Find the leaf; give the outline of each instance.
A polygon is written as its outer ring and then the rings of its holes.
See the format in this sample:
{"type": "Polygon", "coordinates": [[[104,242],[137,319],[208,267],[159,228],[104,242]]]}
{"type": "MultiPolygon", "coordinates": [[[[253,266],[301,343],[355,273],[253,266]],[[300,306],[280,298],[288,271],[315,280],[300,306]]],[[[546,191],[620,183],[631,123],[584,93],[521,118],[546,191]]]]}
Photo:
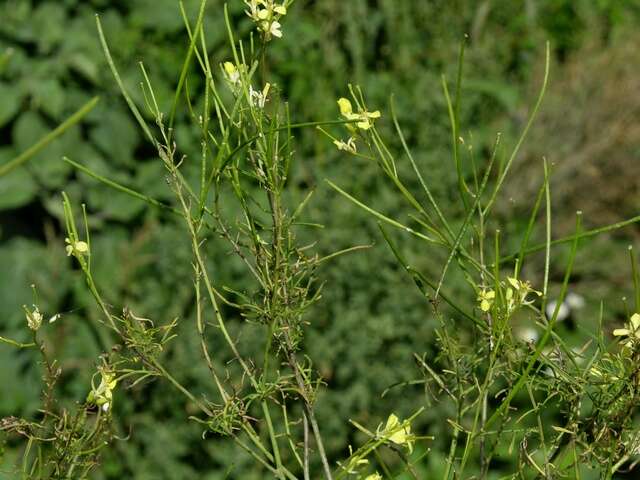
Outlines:
{"type": "Polygon", "coordinates": [[[38,45],[41,52],[49,52],[64,39],[65,34],[66,16],[66,12],[64,6],[53,2],[47,2],[38,6],[29,22],[33,27],[38,45]]]}
{"type": "MultiPolygon", "coordinates": [[[[66,132],[64,137],[54,141],[30,160],[28,169],[39,181],[49,188],[60,188],[65,182],[71,167],[61,160],[68,145],[78,142],[79,132],[76,126],[66,132]]],[[[13,138],[15,146],[22,151],[27,149],[50,131],[50,129],[40,114],[36,112],[26,112],[20,116],[13,126],[13,138]]]]}
{"type": "Polygon", "coordinates": [[[126,165],[131,165],[133,161],[133,151],[139,140],[138,128],[132,120],[130,116],[119,108],[112,106],[108,109],[105,101],[105,109],[100,112],[101,118],[99,125],[91,130],[90,137],[93,142],[107,157],[109,164],[126,165]]]}
{"type": "MultiPolygon", "coordinates": [[[[0,210],[5,210],[18,208],[30,203],[37,193],[37,185],[31,176],[24,167],[20,167],[9,174],[0,178],[0,210]]],[[[13,156],[14,151],[9,148],[0,149],[0,164],[10,160],[13,156]]]]}
{"type": "Polygon", "coordinates": [[[35,82],[32,88],[32,92],[34,103],[43,111],[50,116],[57,119],[62,115],[65,105],[65,92],[57,79],[51,78],[52,79],[39,80],[35,82]]]}
{"type": "Polygon", "coordinates": [[[167,33],[180,31],[183,27],[183,23],[174,0],[138,0],[133,4],[135,5],[130,15],[130,20],[133,25],[139,28],[144,29],[149,28],[167,33]]]}
{"type": "Polygon", "coordinates": [[[4,126],[8,121],[12,119],[19,109],[22,98],[20,91],[20,89],[15,86],[0,82],[0,127],[4,126]]]}

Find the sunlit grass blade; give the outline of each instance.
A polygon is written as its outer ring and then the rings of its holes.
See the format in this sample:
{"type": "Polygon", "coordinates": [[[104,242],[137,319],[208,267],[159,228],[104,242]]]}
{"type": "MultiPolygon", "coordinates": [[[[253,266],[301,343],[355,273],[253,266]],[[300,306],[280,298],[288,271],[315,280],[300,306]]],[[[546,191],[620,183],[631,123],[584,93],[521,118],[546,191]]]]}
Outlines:
{"type": "Polygon", "coordinates": [[[132,189],[107,178],[72,160],[67,157],[63,157],[63,160],[75,168],[84,173],[106,185],[116,190],[143,201],[155,207],[165,209],[177,215],[182,216],[181,212],[173,207],[132,189]]]}
{"type": "Polygon", "coordinates": [[[96,23],[100,41],[107,62],[125,100],[130,109],[149,141],[155,146],[157,145],[157,141],[153,135],[136,105],[126,89],[111,55],[102,27],[99,16],[96,14],[96,23]]]}

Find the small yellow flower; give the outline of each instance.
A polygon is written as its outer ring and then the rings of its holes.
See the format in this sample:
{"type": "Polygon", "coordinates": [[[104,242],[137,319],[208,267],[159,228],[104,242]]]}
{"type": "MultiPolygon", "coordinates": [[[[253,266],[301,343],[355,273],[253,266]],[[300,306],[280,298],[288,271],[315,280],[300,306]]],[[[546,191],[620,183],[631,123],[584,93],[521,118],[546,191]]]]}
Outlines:
{"type": "Polygon", "coordinates": [[[382,480],[383,478],[378,472],[374,472],[376,473],[367,476],[364,480],[382,480]]]}
{"type": "Polygon", "coordinates": [[[343,97],[337,101],[340,111],[340,112],[343,116],[347,117],[353,114],[352,106],[350,101],[343,97]]]}
{"type": "Polygon", "coordinates": [[[493,303],[496,295],[494,290],[483,289],[480,292],[477,299],[480,304],[480,307],[483,312],[487,312],[490,310],[493,303]]]}
{"type": "Polygon", "coordinates": [[[388,440],[398,445],[406,446],[411,454],[413,450],[413,442],[410,427],[409,425],[402,425],[396,414],[391,414],[388,418],[383,434],[385,435],[388,440]]]}
{"type": "Polygon", "coordinates": [[[89,249],[87,242],[81,241],[71,242],[70,238],[65,238],[65,242],[67,245],[65,248],[68,256],[72,256],[70,255],[75,254],[81,255],[87,253],[89,249]]]}
{"type": "Polygon", "coordinates": [[[223,68],[227,79],[232,85],[236,85],[240,79],[240,73],[234,64],[228,61],[223,63],[223,68]]]}
{"type": "Polygon", "coordinates": [[[87,402],[95,405],[102,409],[105,413],[109,410],[113,401],[113,391],[116,387],[117,381],[115,373],[108,369],[108,367],[99,367],[98,369],[101,376],[101,381],[98,387],[96,388],[92,381],[92,388],[87,397],[87,402]]]}
{"type": "MultiPolygon", "coordinates": [[[[370,129],[373,125],[373,120],[377,119],[381,117],[381,113],[377,110],[373,112],[364,111],[360,111],[354,114],[351,102],[343,97],[337,101],[341,115],[346,119],[352,121],[358,120],[355,125],[358,128],[365,131],[370,129]]],[[[352,131],[356,131],[352,124],[346,124],[347,128],[352,131]]]]}
{"type": "Polygon", "coordinates": [[[640,340],[640,313],[634,313],[631,317],[629,322],[624,326],[627,328],[615,329],[613,332],[613,336],[628,337],[624,340],[622,340],[622,344],[626,347],[630,348],[636,341],[640,340]]]}
{"type": "Polygon", "coordinates": [[[535,301],[532,299],[527,298],[529,294],[533,294],[539,296],[543,293],[532,288],[530,282],[518,280],[517,278],[512,277],[508,277],[507,280],[510,286],[508,286],[505,294],[507,301],[507,306],[509,311],[524,305],[530,305],[535,301]]]}

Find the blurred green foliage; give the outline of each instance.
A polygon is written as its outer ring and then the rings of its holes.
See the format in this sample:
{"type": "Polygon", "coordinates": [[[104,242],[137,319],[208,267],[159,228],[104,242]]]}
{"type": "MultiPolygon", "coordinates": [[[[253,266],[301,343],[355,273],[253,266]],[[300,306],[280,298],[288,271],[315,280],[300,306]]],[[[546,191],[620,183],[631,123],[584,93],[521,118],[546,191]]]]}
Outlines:
{"type": "MultiPolygon", "coordinates": [[[[60,161],[64,154],[96,171],[163,201],[170,198],[162,167],[122,101],[99,48],[93,15],[99,12],[111,49],[134,100],[142,102],[138,61],[144,59],[163,110],[168,112],[188,41],[175,0],[67,0],[51,1],[3,0],[0,9],[0,164],[18,155],[96,94],[102,99],[88,117],[22,167],[0,179],[0,334],[26,341],[22,305],[31,303],[30,284],[37,285],[42,309],[49,314],[64,313],[48,345],[61,360],[64,396],[72,402],[86,396],[92,363],[99,349],[89,326],[97,316],[80,277],[64,254],[60,194],[63,189],[90,211],[96,277],[109,301],[164,322],[176,316],[183,319],[169,355],[176,375],[183,383],[206,385],[207,369],[201,365],[192,323],[189,250],[182,228],[169,216],[111,190],[60,161]]],[[[638,23],[640,6],[638,1],[510,0],[297,0],[283,27],[284,39],[274,43],[268,68],[287,97],[294,121],[336,119],[335,98],[346,95],[348,82],[361,85],[371,107],[386,110],[392,92],[401,124],[415,157],[449,214],[459,212],[451,158],[449,125],[441,85],[441,73],[453,82],[459,44],[468,33],[461,124],[465,139],[472,140],[478,157],[486,156],[497,130],[503,130],[508,144],[519,127],[539,77],[544,41],[551,40],[555,59],[553,78],[561,78],[565,64],[579,57],[586,45],[613,50],[638,23]]],[[[413,353],[434,351],[434,323],[429,308],[382,244],[335,260],[321,269],[325,297],[314,309],[306,347],[328,385],[319,402],[319,415],[331,457],[359,442],[347,418],[374,425],[393,411],[406,417],[424,400],[419,387],[392,388],[382,399],[381,393],[393,384],[417,377],[410,367],[413,353]]],[[[233,459],[230,478],[262,478],[262,473],[233,446],[213,437],[202,441],[198,424],[184,422],[190,408],[166,386],[153,383],[119,394],[115,404],[121,437],[131,436],[106,454],[99,478],[164,479],[224,479],[223,466],[233,459]]],[[[382,211],[401,217],[408,210],[381,180],[375,166],[339,155],[322,135],[312,130],[301,132],[289,195],[294,208],[309,188],[316,188],[308,213],[311,221],[326,225],[321,231],[303,233],[325,254],[358,244],[381,243],[375,222],[327,188],[322,179],[329,178],[382,211]]],[[[31,353],[0,347],[0,416],[33,414],[39,403],[39,367],[31,353]]],[[[211,0],[205,22],[212,64],[227,60],[228,51],[221,13],[222,2],[211,0]]],[[[447,435],[429,426],[444,413],[435,407],[419,417],[416,429],[437,436],[424,475],[438,473],[447,435]]],[[[218,280],[242,291],[246,282],[233,258],[213,240],[208,252],[211,261],[228,267],[217,272],[218,280]]],[[[405,239],[397,239],[416,266],[426,272],[437,273],[444,259],[421,251],[405,239]]],[[[197,135],[186,126],[186,111],[179,112],[175,128],[180,149],[193,157],[198,153],[197,135]]],[[[250,30],[241,0],[232,0],[229,7],[242,35],[250,30]]],[[[1,445],[8,465],[16,457],[16,444],[1,445]]],[[[512,226],[524,221],[517,209],[503,213],[512,226]]],[[[233,327],[236,335],[244,334],[239,319],[233,327]]],[[[184,2],[192,14],[199,1],[184,2]]],[[[383,123],[389,138],[393,136],[390,122],[383,123]]]]}

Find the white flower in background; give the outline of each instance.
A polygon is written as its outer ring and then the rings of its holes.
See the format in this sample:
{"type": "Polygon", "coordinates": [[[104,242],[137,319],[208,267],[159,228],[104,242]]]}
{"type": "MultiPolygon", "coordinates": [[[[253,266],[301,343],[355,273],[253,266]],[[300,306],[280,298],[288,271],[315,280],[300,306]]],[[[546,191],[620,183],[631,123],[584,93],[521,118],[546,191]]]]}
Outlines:
{"type": "MultiPolygon", "coordinates": [[[[556,317],[556,321],[561,322],[567,319],[571,312],[570,307],[564,301],[560,306],[556,317]]],[[[547,304],[545,313],[548,319],[552,319],[558,304],[557,300],[552,300],[547,304]]]]}
{"type": "Polygon", "coordinates": [[[580,295],[573,292],[569,292],[566,296],[565,301],[571,309],[582,309],[585,305],[585,298],[580,295]]]}
{"type": "Polygon", "coordinates": [[[67,244],[65,248],[66,250],[67,256],[76,255],[82,255],[88,252],[89,248],[87,243],[83,241],[78,241],[72,242],[69,238],[65,238],[65,243],[67,244]]]}
{"type": "MultiPolygon", "coordinates": [[[[557,317],[557,321],[563,321],[570,317],[572,311],[582,309],[585,304],[585,300],[581,295],[571,292],[569,292],[560,306],[557,317]]],[[[557,300],[552,300],[546,305],[545,313],[548,319],[552,318],[557,305],[557,300]]]]}
{"type": "Polygon", "coordinates": [[[33,310],[29,310],[26,306],[22,306],[25,311],[27,323],[28,326],[31,330],[36,331],[40,328],[41,324],[42,324],[43,316],[39,309],[36,305],[33,305],[33,310]]]}
{"type": "Polygon", "coordinates": [[[533,327],[525,327],[517,330],[516,333],[517,337],[522,341],[528,343],[536,343],[540,336],[538,330],[533,327]]]}
{"type": "Polygon", "coordinates": [[[252,86],[249,87],[249,98],[252,106],[263,109],[267,101],[269,91],[271,86],[270,83],[266,83],[264,87],[261,91],[254,90],[252,86]]]}

